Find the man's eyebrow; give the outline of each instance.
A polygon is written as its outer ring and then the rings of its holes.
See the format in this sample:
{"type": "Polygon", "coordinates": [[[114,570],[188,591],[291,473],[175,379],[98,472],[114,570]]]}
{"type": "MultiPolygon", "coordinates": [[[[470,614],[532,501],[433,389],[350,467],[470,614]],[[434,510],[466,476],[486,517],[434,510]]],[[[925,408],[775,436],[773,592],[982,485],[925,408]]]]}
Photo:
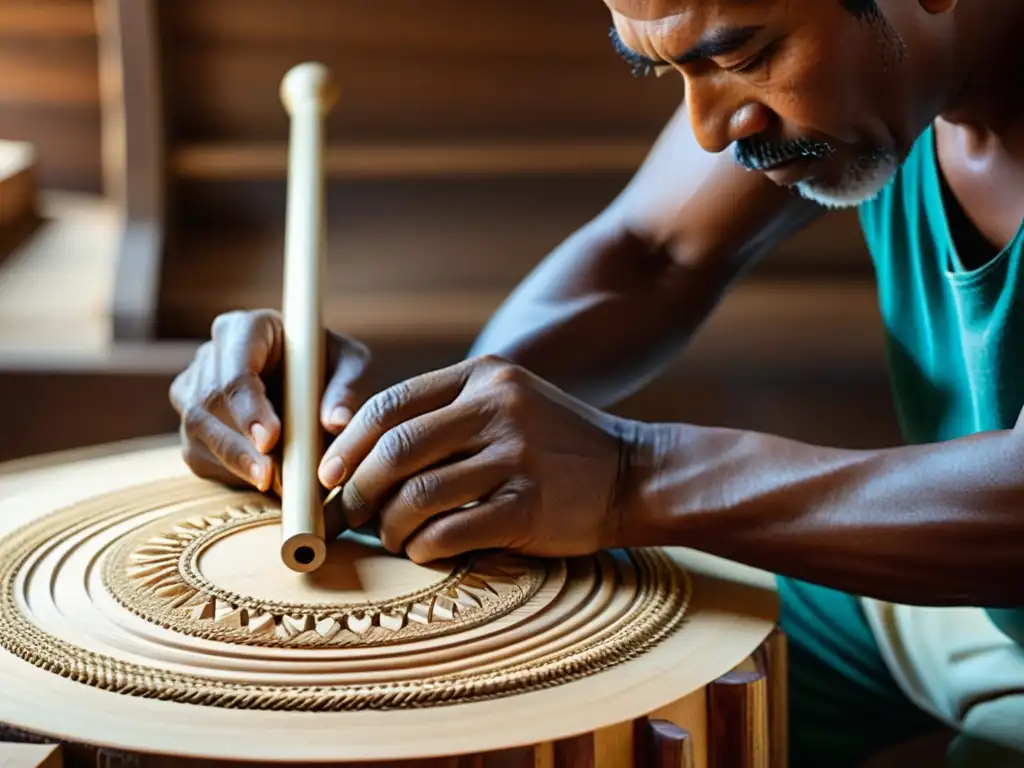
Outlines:
{"type": "MultiPolygon", "coordinates": [[[[764,27],[756,26],[747,26],[743,27],[724,27],[707,30],[695,44],[681,55],[673,58],[672,62],[680,65],[684,65],[698,60],[727,55],[743,48],[764,27]]],[[[668,62],[651,59],[635,52],[625,46],[614,25],[610,30],[609,35],[616,52],[630,64],[657,66],[668,62]]]]}

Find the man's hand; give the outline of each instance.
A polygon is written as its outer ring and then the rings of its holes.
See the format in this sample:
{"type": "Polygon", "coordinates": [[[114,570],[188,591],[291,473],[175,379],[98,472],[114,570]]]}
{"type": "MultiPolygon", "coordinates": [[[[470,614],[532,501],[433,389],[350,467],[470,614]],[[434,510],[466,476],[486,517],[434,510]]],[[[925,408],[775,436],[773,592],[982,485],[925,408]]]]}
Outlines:
{"type": "MultiPolygon", "coordinates": [[[[184,459],[196,475],[235,486],[249,484],[264,492],[273,485],[282,425],[280,418],[282,382],[283,328],[280,314],[270,310],[232,312],[218,316],[212,326],[212,339],[201,346],[191,364],[175,378],[170,389],[170,401],[181,418],[180,428],[184,459]]],[[[321,404],[321,421],[325,431],[335,436],[360,408],[369,392],[367,373],[370,356],[368,350],[358,342],[327,333],[326,387],[321,404]]]]}
{"type": "Polygon", "coordinates": [[[572,556],[614,545],[623,509],[622,468],[638,429],[634,423],[603,413],[574,399],[524,369],[493,357],[474,359],[403,382],[370,398],[324,455],[319,472],[321,482],[330,488],[345,480],[341,503],[351,527],[359,527],[378,515],[383,545],[392,552],[404,551],[415,562],[425,562],[477,549],[502,548],[529,554],[572,556]]]}

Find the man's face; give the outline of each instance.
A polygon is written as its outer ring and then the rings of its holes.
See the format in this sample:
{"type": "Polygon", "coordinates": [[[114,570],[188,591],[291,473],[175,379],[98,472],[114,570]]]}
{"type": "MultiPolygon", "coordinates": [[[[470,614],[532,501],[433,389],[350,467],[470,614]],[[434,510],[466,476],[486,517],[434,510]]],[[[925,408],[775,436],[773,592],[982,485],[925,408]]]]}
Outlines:
{"type": "MultiPolygon", "coordinates": [[[[895,19],[870,6],[857,12],[843,7],[840,0],[605,0],[613,15],[612,41],[639,74],[680,74],[684,79],[690,120],[697,140],[708,152],[720,152],[733,145],[738,163],[829,207],[854,206],[876,195],[889,181],[917,135],[937,113],[941,85],[928,85],[926,52],[939,38],[921,30],[923,11],[911,1],[902,4],[895,19]]],[[[932,66],[931,79],[944,79],[932,66]]]]}

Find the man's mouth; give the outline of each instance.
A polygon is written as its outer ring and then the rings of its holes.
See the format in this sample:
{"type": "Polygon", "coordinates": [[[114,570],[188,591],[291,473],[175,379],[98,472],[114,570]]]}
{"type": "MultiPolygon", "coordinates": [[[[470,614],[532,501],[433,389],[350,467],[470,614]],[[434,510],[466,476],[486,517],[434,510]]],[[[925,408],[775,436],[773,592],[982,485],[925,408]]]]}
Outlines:
{"type": "Polygon", "coordinates": [[[784,176],[789,177],[798,166],[805,170],[817,160],[832,154],[834,150],[832,146],[826,142],[806,139],[799,139],[776,143],[772,143],[750,139],[744,139],[736,142],[734,151],[737,162],[749,170],[761,171],[774,180],[778,177],[784,176]]]}
{"type": "Polygon", "coordinates": [[[816,157],[808,157],[804,158],[796,158],[775,164],[761,172],[778,186],[791,187],[804,180],[812,173],[815,167],[821,160],[816,157]]]}

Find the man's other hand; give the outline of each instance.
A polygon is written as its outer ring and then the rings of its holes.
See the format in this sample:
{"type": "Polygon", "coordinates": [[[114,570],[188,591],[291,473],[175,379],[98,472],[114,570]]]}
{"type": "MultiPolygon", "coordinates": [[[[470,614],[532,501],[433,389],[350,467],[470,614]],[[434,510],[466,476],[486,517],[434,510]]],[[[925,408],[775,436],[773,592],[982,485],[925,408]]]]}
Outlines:
{"type": "MultiPolygon", "coordinates": [[[[211,339],[201,346],[190,365],[175,378],[170,389],[170,401],[179,415],[183,455],[192,472],[201,477],[220,481],[231,486],[250,485],[264,492],[270,489],[276,477],[281,433],[283,329],[280,313],[270,310],[228,312],[214,319],[211,339]]],[[[359,342],[326,332],[327,361],[324,392],[321,403],[321,422],[327,434],[336,435],[345,427],[371,390],[368,382],[369,350],[359,342]]]]}

